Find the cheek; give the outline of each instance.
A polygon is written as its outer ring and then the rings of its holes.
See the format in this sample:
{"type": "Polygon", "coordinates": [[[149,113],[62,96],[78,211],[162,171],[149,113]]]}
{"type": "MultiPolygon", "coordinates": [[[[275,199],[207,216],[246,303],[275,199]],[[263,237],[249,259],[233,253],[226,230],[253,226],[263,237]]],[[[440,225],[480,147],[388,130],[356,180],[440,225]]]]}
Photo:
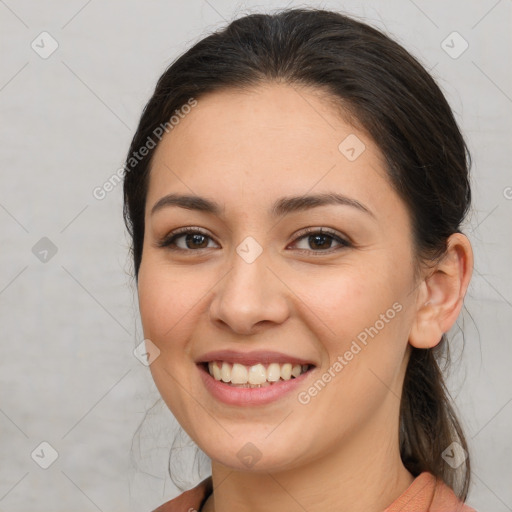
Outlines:
{"type": "Polygon", "coordinates": [[[381,315],[391,323],[398,315],[393,305],[400,301],[403,276],[396,280],[391,268],[373,267],[367,264],[342,268],[333,268],[331,272],[322,271],[316,275],[303,274],[294,287],[303,304],[303,312],[313,319],[317,335],[328,342],[332,351],[346,350],[345,345],[362,333],[364,339],[364,333],[377,322],[378,331],[389,330],[387,322],[384,329],[381,315]]]}
{"type": "Polygon", "coordinates": [[[138,295],[140,315],[145,339],[149,339],[159,348],[160,354],[149,367],[154,381],[164,401],[180,422],[186,422],[186,410],[189,405],[187,395],[182,389],[191,389],[190,380],[190,367],[184,364],[187,357],[187,344],[196,323],[194,307],[198,307],[198,301],[206,292],[199,289],[194,280],[187,279],[180,271],[147,257],[140,267],[138,281],[138,295]]]}
{"type": "Polygon", "coordinates": [[[407,286],[407,276],[399,275],[395,265],[388,264],[377,267],[369,265],[334,270],[330,275],[302,278],[296,289],[303,302],[301,315],[303,319],[309,318],[310,327],[321,342],[329,360],[324,365],[324,373],[319,378],[325,377],[329,382],[325,387],[325,400],[317,400],[317,407],[327,407],[326,414],[343,417],[348,410],[364,415],[375,408],[391,388],[399,390],[397,378],[399,374],[407,345],[408,306],[405,302],[407,286]]]}
{"type": "Polygon", "coordinates": [[[200,307],[200,299],[205,296],[207,288],[204,284],[205,280],[192,275],[188,278],[178,269],[172,269],[164,265],[148,261],[140,266],[138,285],[138,293],[140,314],[145,337],[150,339],[163,351],[172,350],[176,345],[172,340],[181,340],[185,338],[195,315],[195,308],[200,307]]]}

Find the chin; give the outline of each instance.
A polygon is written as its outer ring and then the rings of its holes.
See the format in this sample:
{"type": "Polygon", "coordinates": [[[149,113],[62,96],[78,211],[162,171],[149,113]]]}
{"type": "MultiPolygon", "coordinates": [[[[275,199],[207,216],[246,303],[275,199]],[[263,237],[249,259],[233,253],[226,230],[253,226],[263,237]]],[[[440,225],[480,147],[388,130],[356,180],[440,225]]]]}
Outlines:
{"type": "Polygon", "coordinates": [[[288,470],[299,464],[300,454],[293,454],[293,450],[302,445],[299,441],[284,445],[281,442],[277,448],[271,443],[258,442],[257,440],[250,440],[247,437],[243,438],[226,438],[225,445],[216,444],[211,450],[206,445],[203,450],[209,456],[213,463],[216,462],[233,470],[245,472],[261,473],[265,473],[288,470]]]}

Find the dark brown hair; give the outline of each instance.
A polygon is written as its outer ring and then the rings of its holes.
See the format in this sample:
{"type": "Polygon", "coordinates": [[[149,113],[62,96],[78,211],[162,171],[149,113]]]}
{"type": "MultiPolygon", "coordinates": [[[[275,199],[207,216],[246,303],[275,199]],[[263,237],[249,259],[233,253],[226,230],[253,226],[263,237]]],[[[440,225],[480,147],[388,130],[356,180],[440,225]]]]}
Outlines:
{"type": "MultiPolygon", "coordinates": [[[[459,230],[471,203],[469,177],[470,157],[467,147],[443,93],[423,66],[399,44],[375,28],[339,13],[320,9],[301,8],[278,11],[272,14],[251,14],[234,20],[226,27],[203,38],[171,64],[158,81],[154,94],[145,107],[129,150],[124,181],[124,219],[133,242],[132,253],[136,280],[141,262],[144,233],[144,213],[153,147],[144,158],[134,160],[133,155],[184,105],[192,98],[199,100],[203,94],[231,88],[252,88],[259,84],[276,82],[312,88],[323,92],[375,141],[385,158],[390,182],[408,207],[413,227],[413,242],[418,262],[434,262],[445,254],[447,237],[459,230]]],[[[470,480],[469,457],[455,470],[443,460],[442,453],[453,442],[458,442],[467,452],[468,448],[463,432],[449,399],[439,364],[441,354],[447,347],[444,335],[435,349],[412,349],[405,377],[400,408],[400,447],[403,463],[414,476],[427,470],[452,487],[461,499],[466,499],[470,480]]]]}

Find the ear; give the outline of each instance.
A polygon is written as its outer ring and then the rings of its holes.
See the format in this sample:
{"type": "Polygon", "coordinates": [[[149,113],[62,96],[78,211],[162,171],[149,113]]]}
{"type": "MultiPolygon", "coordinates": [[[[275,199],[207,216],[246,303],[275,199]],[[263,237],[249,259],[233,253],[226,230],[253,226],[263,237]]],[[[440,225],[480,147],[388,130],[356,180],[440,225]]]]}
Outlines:
{"type": "Polygon", "coordinates": [[[470,242],[466,236],[460,233],[453,233],[447,241],[447,250],[445,255],[421,282],[417,296],[417,310],[409,336],[409,343],[416,348],[432,348],[440,342],[443,334],[450,330],[456,321],[462,307],[465,294],[470,281],[473,269],[473,254],[470,242]]]}

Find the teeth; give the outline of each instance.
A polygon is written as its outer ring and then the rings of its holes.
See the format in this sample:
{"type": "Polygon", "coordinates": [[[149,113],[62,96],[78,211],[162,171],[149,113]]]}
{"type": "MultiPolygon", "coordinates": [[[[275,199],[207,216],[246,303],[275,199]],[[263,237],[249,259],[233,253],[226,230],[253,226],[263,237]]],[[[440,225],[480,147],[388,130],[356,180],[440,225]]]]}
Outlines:
{"type": "Polygon", "coordinates": [[[286,363],[281,366],[281,378],[285,380],[291,380],[292,366],[290,363],[286,363]]]}
{"type": "Polygon", "coordinates": [[[248,371],[246,367],[240,364],[236,363],[232,365],[231,374],[231,382],[234,384],[244,384],[248,382],[248,371]]]}
{"type": "Polygon", "coordinates": [[[222,363],[221,372],[221,380],[224,382],[230,382],[231,378],[231,368],[229,364],[229,363],[224,362],[222,363]]]}
{"type": "Polygon", "coordinates": [[[281,376],[280,364],[276,363],[272,363],[268,366],[267,371],[267,380],[270,382],[275,382],[279,380],[281,376]]]}
{"type": "Polygon", "coordinates": [[[209,368],[210,374],[212,374],[216,380],[221,380],[222,374],[220,368],[216,364],[214,365],[211,361],[209,364],[209,368]]]}
{"type": "Polygon", "coordinates": [[[266,368],[264,364],[259,363],[250,367],[237,363],[232,364],[225,362],[216,361],[207,363],[209,372],[216,380],[235,385],[244,387],[263,387],[280,380],[289,380],[298,377],[308,369],[308,365],[293,365],[290,363],[281,364],[277,363],[270,363],[266,368]]]}
{"type": "Polygon", "coordinates": [[[296,378],[297,377],[302,373],[302,367],[299,365],[295,365],[292,367],[291,374],[292,376],[296,378]]]}
{"type": "Polygon", "coordinates": [[[266,382],[267,376],[265,367],[261,364],[256,364],[258,365],[251,366],[249,370],[248,378],[248,382],[253,385],[260,384],[266,382]]]}

